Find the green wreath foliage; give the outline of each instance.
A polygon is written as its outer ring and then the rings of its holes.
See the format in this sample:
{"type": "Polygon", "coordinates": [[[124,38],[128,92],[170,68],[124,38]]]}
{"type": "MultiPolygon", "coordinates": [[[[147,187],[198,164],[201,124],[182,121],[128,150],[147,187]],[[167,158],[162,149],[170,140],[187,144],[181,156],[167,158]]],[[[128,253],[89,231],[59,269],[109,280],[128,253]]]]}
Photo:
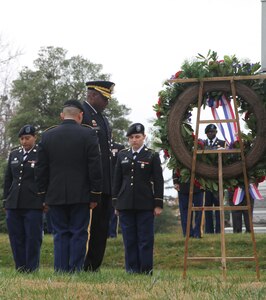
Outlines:
{"type": "MultiPolygon", "coordinates": [[[[247,61],[240,61],[235,55],[231,56],[225,55],[221,61],[218,58],[217,52],[209,50],[206,56],[199,54],[191,61],[186,60],[181,67],[181,70],[171,77],[171,79],[192,78],[197,78],[234,76],[253,75],[257,74],[260,68],[260,63],[251,63],[247,61]]],[[[155,129],[155,146],[164,150],[165,157],[168,158],[168,168],[172,169],[179,170],[181,182],[188,182],[190,178],[190,170],[183,165],[182,162],[175,157],[168,140],[167,131],[167,126],[169,114],[171,109],[178,97],[186,88],[190,86],[190,83],[180,83],[176,82],[172,83],[168,80],[164,82],[163,88],[159,93],[159,97],[158,101],[153,107],[157,117],[154,123],[155,129]]],[[[249,151],[256,136],[256,119],[252,112],[248,103],[240,97],[237,97],[238,109],[239,115],[243,117],[245,133],[242,131],[240,135],[244,143],[245,151],[249,151]]],[[[192,109],[197,107],[197,103],[189,105],[186,113],[183,118],[181,131],[183,139],[189,151],[192,151],[194,144],[194,131],[191,123],[192,109]]],[[[248,170],[249,183],[257,183],[263,181],[266,175],[266,152],[256,166],[248,170]]],[[[256,80],[242,80],[241,82],[254,90],[259,96],[265,108],[266,106],[266,80],[256,80]]],[[[214,191],[218,191],[218,182],[217,180],[196,176],[196,183],[206,189],[214,191]]],[[[243,186],[245,180],[242,177],[238,178],[231,178],[224,181],[224,188],[233,188],[237,186],[243,186]]],[[[200,159],[208,164],[217,164],[217,154],[209,154],[207,155],[202,155],[200,159]]],[[[215,99],[219,99],[223,92],[216,91],[208,95],[203,95],[203,106],[206,107],[206,101],[208,97],[215,99]]],[[[237,160],[236,155],[229,155],[223,155],[223,163],[228,165],[237,160]]],[[[199,149],[204,147],[203,143],[199,138],[199,149]]],[[[231,147],[238,148],[239,144],[236,141],[231,147]]],[[[226,97],[231,98],[230,93],[226,97]]]]}

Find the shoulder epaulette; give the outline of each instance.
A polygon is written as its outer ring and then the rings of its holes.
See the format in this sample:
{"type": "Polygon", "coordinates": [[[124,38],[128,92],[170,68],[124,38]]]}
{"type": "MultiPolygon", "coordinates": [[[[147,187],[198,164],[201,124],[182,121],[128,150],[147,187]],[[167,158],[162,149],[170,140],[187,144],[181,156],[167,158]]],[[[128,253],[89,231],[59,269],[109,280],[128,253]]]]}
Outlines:
{"type": "Polygon", "coordinates": [[[87,127],[91,129],[93,129],[93,127],[87,124],[81,124],[82,126],[87,127]]]}
{"type": "Polygon", "coordinates": [[[44,130],[43,132],[45,132],[53,128],[58,127],[58,125],[54,125],[44,130]]]}
{"type": "Polygon", "coordinates": [[[10,149],[12,150],[9,151],[13,152],[11,151],[22,149],[22,147],[20,146],[16,146],[10,149]]]}
{"type": "Polygon", "coordinates": [[[153,149],[147,147],[145,148],[153,153],[157,152],[153,149]]]}
{"type": "Polygon", "coordinates": [[[122,149],[118,152],[123,152],[128,151],[131,149],[129,148],[125,148],[123,149],[122,149]]]}

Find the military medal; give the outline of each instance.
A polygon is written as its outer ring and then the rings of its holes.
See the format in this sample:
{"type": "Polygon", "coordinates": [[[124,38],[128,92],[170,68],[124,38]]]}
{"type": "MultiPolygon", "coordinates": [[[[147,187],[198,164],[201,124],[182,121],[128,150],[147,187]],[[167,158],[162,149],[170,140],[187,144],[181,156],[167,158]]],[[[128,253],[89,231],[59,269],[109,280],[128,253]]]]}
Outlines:
{"type": "Polygon", "coordinates": [[[31,168],[34,168],[35,166],[35,161],[27,161],[31,164],[31,168]]]}
{"type": "Polygon", "coordinates": [[[138,161],[138,164],[139,162],[142,169],[145,167],[145,165],[149,165],[149,162],[143,161],[138,161]]]}
{"type": "Polygon", "coordinates": [[[118,149],[113,149],[111,150],[114,157],[115,157],[117,152],[118,152],[118,149]]]}
{"type": "Polygon", "coordinates": [[[92,120],[92,125],[93,127],[97,127],[97,122],[94,120],[92,120]]]}

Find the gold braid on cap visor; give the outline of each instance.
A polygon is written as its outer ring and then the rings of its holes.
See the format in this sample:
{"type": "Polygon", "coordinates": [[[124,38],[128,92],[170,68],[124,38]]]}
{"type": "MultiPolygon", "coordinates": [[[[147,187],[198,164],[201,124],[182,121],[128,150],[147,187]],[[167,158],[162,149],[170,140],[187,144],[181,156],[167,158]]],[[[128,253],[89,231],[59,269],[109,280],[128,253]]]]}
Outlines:
{"type": "Polygon", "coordinates": [[[111,98],[111,90],[107,88],[97,86],[93,85],[88,85],[87,88],[92,88],[98,91],[105,97],[109,99],[111,98]]]}

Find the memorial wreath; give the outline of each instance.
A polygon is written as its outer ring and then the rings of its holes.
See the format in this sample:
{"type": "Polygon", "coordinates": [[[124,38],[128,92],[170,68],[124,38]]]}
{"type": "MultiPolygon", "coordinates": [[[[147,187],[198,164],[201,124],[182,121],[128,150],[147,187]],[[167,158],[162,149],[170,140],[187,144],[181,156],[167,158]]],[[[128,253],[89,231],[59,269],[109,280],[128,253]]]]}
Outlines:
{"type": "MultiPolygon", "coordinates": [[[[206,57],[200,54],[193,60],[184,62],[180,71],[164,82],[163,88],[159,93],[159,100],[154,106],[157,118],[154,124],[155,128],[155,145],[164,151],[164,155],[168,160],[168,167],[179,172],[181,182],[188,182],[191,174],[190,167],[186,161],[186,151],[189,162],[191,162],[195,136],[191,120],[193,109],[198,106],[198,83],[186,81],[177,83],[175,79],[183,79],[196,78],[200,79],[210,77],[245,76],[258,74],[260,63],[251,63],[247,61],[241,61],[235,56],[225,56],[220,61],[216,52],[209,50],[206,57]],[[188,100],[184,107],[184,100],[190,97],[194,98],[188,100]],[[180,144],[181,154],[176,151],[180,144]],[[179,134],[172,133],[177,131],[179,134]]],[[[247,170],[249,183],[257,183],[263,181],[266,174],[266,148],[265,123],[266,117],[265,113],[266,101],[266,79],[259,77],[240,81],[242,82],[236,84],[236,98],[239,114],[244,122],[245,132],[238,133],[234,122],[228,124],[230,138],[226,140],[228,148],[239,148],[239,138],[243,141],[244,149],[247,160],[247,170]]],[[[209,107],[215,120],[219,119],[217,112],[218,107],[222,105],[226,118],[233,119],[232,100],[232,94],[229,80],[228,83],[220,82],[204,89],[202,104],[203,108],[209,107]]],[[[213,191],[218,191],[218,178],[214,176],[208,170],[217,164],[217,154],[205,154],[197,156],[197,166],[207,167],[207,171],[201,172],[199,167],[196,171],[196,177],[195,184],[213,191]]],[[[224,176],[224,188],[232,188],[244,185],[244,179],[239,168],[241,158],[239,154],[223,154],[224,176]]],[[[198,149],[204,149],[203,139],[198,138],[198,149]]],[[[220,130],[224,130],[222,124],[218,124],[220,130]]]]}

